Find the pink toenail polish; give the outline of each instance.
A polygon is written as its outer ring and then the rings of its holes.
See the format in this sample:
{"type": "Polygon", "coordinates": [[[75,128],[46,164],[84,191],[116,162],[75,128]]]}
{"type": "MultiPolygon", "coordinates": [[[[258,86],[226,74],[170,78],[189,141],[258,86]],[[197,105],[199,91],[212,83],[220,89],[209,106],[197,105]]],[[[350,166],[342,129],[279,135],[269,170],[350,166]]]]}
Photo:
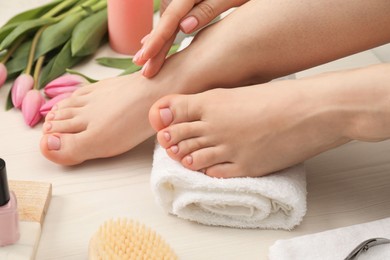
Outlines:
{"type": "Polygon", "coordinates": [[[171,145],[170,150],[173,152],[171,153],[177,154],[179,150],[178,146],[176,145],[172,146],[171,145]]]}
{"type": "Polygon", "coordinates": [[[171,134],[170,136],[169,132],[164,132],[163,134],[164,138],[166,141],[170,141],[171,139],[171,134]]]}
{"type": "Polygon", "coordinates": [[[45,122],[43,125],[43,128],[44,132],[49,132],[51,130],[52,126],[53,125],[49,122],[45,122]]]}
{"type": "Polygon", "coordinates": [[[193,163],[193,159],[192,156],[188,155],[190,156],[186,156],[185,161],[186,159],[187,164],[191,165],[193,163]]]}
{"type": "Polygon", "coordinates": [[[164,108],[160,109],[160,115],[162,122],[165,126],[168,126],[173,120],[173,115],[170,109],[168,108],[164,108]]]}
{"type": "Polygon", "coordinates": [[[56,136],[52,135],[50,135],[47,140],[48,140],[48,149],[51,150],[59,150],[61,146],[60,138],[56,136]]]}

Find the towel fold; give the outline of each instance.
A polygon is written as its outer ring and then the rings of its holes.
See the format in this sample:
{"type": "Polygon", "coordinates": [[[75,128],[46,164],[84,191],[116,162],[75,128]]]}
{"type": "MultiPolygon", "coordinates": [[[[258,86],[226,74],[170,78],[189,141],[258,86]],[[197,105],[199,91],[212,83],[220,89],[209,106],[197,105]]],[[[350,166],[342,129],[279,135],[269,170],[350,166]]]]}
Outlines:
{"type": "Polygon", "coordinates": [[[155,150],[151,178],[151,186],[157,202],[164,210],[181,218],[208,225],[242,228],[284,229],[289,230],[299,224],[306,212],[306,179],[303,165],[298,165],[268,176],[255,178],[240,178],[220,179],[207,176],[202,173],[189,170],[185,168],[179,163],[168,157],[165,150],[157,144],[155,150]]]}
{"type": "MultiPolygon", "coordinates": [[[[292,260],[308,260],[317,259],[326,260],[345,259],[352,251],[356,247],[362,242],[368,239],[381,237],[390,239],[390,218],[386,218],[381,220],[345,227],[326,231],[309,235],[302,236],[290,239],[276,241],[271,247],[269,253],[269,260],[283,260],[287,259],[292,260]]],[[[390,259],[390,243],[369,248],[368,251],[361,254],[358,259],[372,259],[379,260],[390,259]]]]}

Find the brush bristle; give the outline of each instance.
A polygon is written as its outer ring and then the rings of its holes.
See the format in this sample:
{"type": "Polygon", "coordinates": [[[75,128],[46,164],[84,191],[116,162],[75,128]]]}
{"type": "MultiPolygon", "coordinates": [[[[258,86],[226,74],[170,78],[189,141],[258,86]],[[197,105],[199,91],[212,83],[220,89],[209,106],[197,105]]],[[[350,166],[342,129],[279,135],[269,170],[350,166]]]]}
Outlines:
{"type": "Polygon", "coordinates": [[[106,222],[101,226],[96,234],[91,238],[89,249],[89,259],[95,260],[96,259],[108,260],[113,259],[124,259],[128,260],[139,259],[146,259],[150,260],[165,259],[169,260],[173,259],[177,259],[177,257],[168,244],[157,234],[152,230],[144,225],[136,221],[125,219],[121,219],[117,220],[111,220],[106,222]]]}

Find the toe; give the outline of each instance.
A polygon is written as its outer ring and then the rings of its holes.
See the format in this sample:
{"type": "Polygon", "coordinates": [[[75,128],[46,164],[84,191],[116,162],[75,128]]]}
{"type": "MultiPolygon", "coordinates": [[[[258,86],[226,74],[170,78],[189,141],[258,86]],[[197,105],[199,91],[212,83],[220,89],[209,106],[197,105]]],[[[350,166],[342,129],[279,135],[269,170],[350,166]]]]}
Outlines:
{"type": "Polygon", "coordinates": [[[194,122],[186,122],[182,123],[174,124],[158,132],[157,137],[158,141],[162,147],[167,148],[178,143],[191,138],[195,138],[204,135],[204,123],[200,121],[196,121],[194,122]]]}
{"type": "Polygon", "coordinates": [[[79,114],[77,109],[73,108],[65,108],[63,109],[50,111],[46,116],[45,119],[45,121],[62,120],[64,120],[72,118],[79,114]]]}
{"type": "Polygon", "coordinates": [[[194,121],[200,119],[200,112],[193,99],[196,95],[170,95],[162,98],[153,104],[149,112],[149,120],[153,128],[157,131],[162,129],[171,124],[194,121]]]}
{"type": "Polygon", "coordinates": [[[81,117],[75,117],[73,118],[64,120],[46,121],[43,126],[42,128],[44,133],[77,133],[82,131],[86,129],[87,125],[84,121],[79,118],[81,117]]]}
{"type": "Polygon", "coordinates": [[[76,134],[49,134],[43,135],[40,145],[41,151],[44,156],[48,159],[56,163],[63,165],[74,165],[79,164],[89,159],[94,158],[98,158],[96,154],[95,150],[91,145],[91,139],[84,132],[76,134]]]}
{"type": "Polygon", "coordinates": [[[217,164],[229,162],[225,159],[226,154],[221,147],[217,146],[219,147],[209,147],[198,150],[197,150],[186,156],[181,160],[182,165],[187,168],[196,171],[209,168],[210,167],[217,164]]]}
{"type": "Polygon", "coordinates": [[[167,152],[170,157],[175,160],[180,161],[186,156],[191,154],[196,151],[199,150],[206,148],[211,147],[211,145],[209,141],[208,141],[206,137],[200,136],[202,137],[195,138],[191,138],[178,143],[177,145],[170,146],[167,150],[167,152]]]}

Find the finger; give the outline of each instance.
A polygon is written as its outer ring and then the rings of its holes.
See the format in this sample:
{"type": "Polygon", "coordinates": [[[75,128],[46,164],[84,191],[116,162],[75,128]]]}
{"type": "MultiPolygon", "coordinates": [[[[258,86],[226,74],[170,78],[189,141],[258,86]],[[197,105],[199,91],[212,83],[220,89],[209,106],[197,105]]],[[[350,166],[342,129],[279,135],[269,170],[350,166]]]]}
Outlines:
{"type": "Polygon", "coordinates": [[[174,34],[168,42],[166,42],[166,43],[158,54],[152,58],[148,60],[147,64],[145,64],[146,68],[143,68],[142,75],[148,78],[150,78],[154,76],[159,72],[165,61],[167,54],[169,51],[175,38],[174,34]]]}
{"type": "Polygon", "coordinates": [[[157,55],[160,51],[174,34],[179,26],[180,21],[193,7],[196,3],[196,0],[182,1],[184,0],[173,0],[168,6],[165,11],[160,18],[160,20],[157,26],[153,31],[150,37],[147,41],[140,56],[140,60],[147,60],[157,55]]]}
{"type": "Polygon", "coordinates": [[[180,29],[185,33],[191,33],[203,27],[209,23],[219,15],[230,8],[235,7],[248,0],[225,1],[227,0],[205,0],[198,3],[186,16],[186,17],[181,20],[180,25],[180,29]]]}

